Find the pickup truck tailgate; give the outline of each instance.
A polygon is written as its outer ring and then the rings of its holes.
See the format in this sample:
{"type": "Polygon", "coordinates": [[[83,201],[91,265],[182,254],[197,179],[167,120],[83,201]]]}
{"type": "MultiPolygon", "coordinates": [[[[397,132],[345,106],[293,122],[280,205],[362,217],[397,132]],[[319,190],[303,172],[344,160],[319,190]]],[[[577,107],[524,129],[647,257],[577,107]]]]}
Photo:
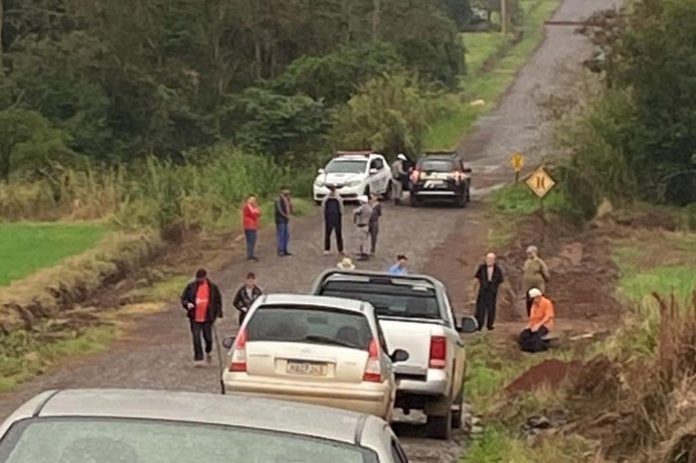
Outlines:
{"type": "Polygon", "coordinates": [[[426,376],[429,362],[430,344],[431,334],[442,334],[442,329],[439,325],[428,323],[409,321],[403,321],[387,319],[380,319],[380,324],[386,340],[388,348],[392,352],[396,349],[402,349],[408,352],[409,358],[407,361],[398,363],[394,365],[395,373],[399,376],[426,376]]]}

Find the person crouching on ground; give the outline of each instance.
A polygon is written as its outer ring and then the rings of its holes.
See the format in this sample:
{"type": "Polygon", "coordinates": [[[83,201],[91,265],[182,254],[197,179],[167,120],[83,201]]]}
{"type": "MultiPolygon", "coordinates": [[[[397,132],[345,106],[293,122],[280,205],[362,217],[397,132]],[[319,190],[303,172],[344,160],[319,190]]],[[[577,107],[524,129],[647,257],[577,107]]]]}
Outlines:
{"type": "Polygon", "coordinates": [[[543,296],[542,291],[537,288],[533,288],[529,290],[529,295],[532,300],[528,325],[526,329],[521,332],[519,339],[519,343],[521,350],[532,353],[544,351],[549,348],[545,339],[552,329],[554,324],[555,312],[553,304],[550,299],[543,296]]]}
{"type": "Polygon", "coordinates": [[[360,206],[354,211],[353,220],[358,232],[359,246],[358,260],[369,260],[369,222],[373,211],[367,196],[359,196],[360,206]]]}
{"type": "Polygon", "coordinates": [[[263,293],[256,283],[256,275],[250,272],[246,276],[244,285],[238,289],[233,302],[234,307],[239,311],[239,326],[241,326],[248,312],[252,305],[263,293]]]}
{"type": "Polygon", "coordinates": [[[217,318],[222,318],[222,297],[217,285],[208,280],[206,269],[200,269],[196,272],[195,280],[188,284],[181,295],[181,303],[189,318],[194,350],[194,366],[200,366],[204,360],[211,363],[211,353],[213,346],[213,338],[212,333],[213,325],[217,318]],[[205,344],[205,358],[201,337],[205,344]]]}

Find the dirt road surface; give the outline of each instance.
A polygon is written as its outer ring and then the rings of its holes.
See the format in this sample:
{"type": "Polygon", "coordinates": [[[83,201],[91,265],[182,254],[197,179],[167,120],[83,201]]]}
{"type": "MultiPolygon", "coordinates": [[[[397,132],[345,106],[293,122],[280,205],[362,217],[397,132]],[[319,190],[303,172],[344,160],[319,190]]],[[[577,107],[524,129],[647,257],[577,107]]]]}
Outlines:
{"type": "MultiPolygon", "coordinates": [[[[108,351],[70,361],[25,384],[17,392],[0,396],[0,419],[24,400],[43,390],[54,388],[81,387],[129,387],[219,392],[218,374],[215,366],[196,370],[191,363],[191,348],[187,322],[181,309],[173,304],[170,310],[143,318],[133,330],[113,344],[108,351]]],[[[559,70],[580,74],[579,60],[590,51],[584,38],[574,33],[574,27],[548,26],[547,39],[524,69],[498,108],[480,121],[474,133],[459,148],[470,161],[475,173],[474,186],[479,196],[509,178],[508,155],[517,150],[524,152],[530,165],[544,153],[545,129],[537,102],[540,96],[554,91],[559,70]]],[[[407,253],[412,272],[428,271],[448,284],[457,310],[463,314],[470,309],[465,288],[475,264],[486,251],[487,230],[484,205],[476,201],[465,209],[430,207],[413,209],[408,207],[385,207],[377,256],[359,268],[387,269],[396,253],[407,253]]],[[[308,290],[314,277],[321,271],[336,264],[337,256],[321,256],[321,220],[315,215],[293,222],[291,230],[291,257],[279,258],[275,256],[271,226],[261,233],[260,262],[252,264],[242,261],[241,254],[220,273],[211,276],[223,289],[228,308],[218,331],[224,335],[235,333],[236,315],[230,304],[234,291],[247,271],[255,271],[264,290],[268,292],[302,292],[308,290]]],[[[455,462],[461,453],[462,434],[449,443],[421,438],[422,428],[412,423],[395,425],[412,462],[455,462]]],[[[610,0],[567,0],[555,15],[555,20],[581,20],[596,11],[614,5],[610,0]]],[[[354,252],[356,240],[346,219],[348,252],[354,252]]]]}

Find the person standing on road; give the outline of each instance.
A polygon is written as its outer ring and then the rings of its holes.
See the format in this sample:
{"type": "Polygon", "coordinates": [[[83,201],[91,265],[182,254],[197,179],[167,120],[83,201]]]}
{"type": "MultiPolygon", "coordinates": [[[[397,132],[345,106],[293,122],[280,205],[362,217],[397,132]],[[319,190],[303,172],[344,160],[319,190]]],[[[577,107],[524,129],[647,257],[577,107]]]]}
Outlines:
{"type": "Polygon", "coordinates": [[[358,260],[369,260],[369,222],[372,215],[372,209],[367,196],[359,196],[360,206],[353,212],[353,221],[357,228],[359,244],[359,255],[358,260]]]}
{"type": "Polygon", "coordinates": [[[261,215],[261,211],[257,203],[257,199],[255,195],[250,195],[247,199],[243,208],[242,217],[243,227],[246,241],[247,255],[247,260],[257,261],[258,260],[255,254],[255,248],[257,240],[259,221],[261,215]]]}
{"type": "Polygon", "coordinates": [[[245,283],[238,290],[233,301],[233,305],[239,312],[239,326],[241,326],[248,312],[255,300],[259,298],[263,293],[256,283],[256,275],[251,272],[246,275],[245,283]]]}
{"type": "Polygon", "coordinates": [[[212,333],[213,325],[217,318],[222,318],[222,297],[218,287],[208,279],[206,270],[202,268],[196,271],[195,279],[186,286],[181,296],[181,303],[189,318],[194,350],[194,366],[200,366],[204,360],[208,363],[212,362],[211,353],[213,345],[213,338],[212,333]],[[203,349],[201,337],[205,344],[203,349]]]}
{"type": "Polygon", "coordinates": [[[536,287],[529,290],[529,295],[532,299],[532,304],[527,328],[520,333],[519,340],[520,347],[522,351],[533,353],[544,351],[548,349],[546,338],[550,332],[554,325],[555,311],[553,304],[548,298],[544,297],[542,291],[536,287]]]}
{"type": "Polygon", "coordinates": [[[408,258],[404,255],[401,254],[397,256],[396,263],[389,268],[388,273],[391,275],[407,275],[408,273],[407,266],[408,258]]]}
{"type": "Polygon", "coordinates": [[[405,167],[405,163],[407,160],[406,156],[402,153],[400,153],[392,164],[391,166],[392,176],[392,198],[395,204],[400,204],[402,197],[404,180],[407,174],[405,167]]]}
{"type": "Polygon", "coordinates": [[[372,194],[370,199],[370,203],[372,207],[372,213],[369,220],[368,227],[368,232],[370,236],[370,254],[374,255],[376,251],[376,247],[379,231],[379,221],[382,214],[382,206],[377,195],[376,194],[372,194]]]}
{"type": "Polygon", "coordinates": [[[525,292],[527,304],[526,303],[527,315],[529,316],[532,304],[532,298],[529,296],[529,292],[532,288],[536,288],[545,293],[546,289],[546,284],[549,280],[549,273],[547,265],[538,255],[538,248],[533,245],[527,247],[526,251],[527,257],[523,267],[523,284],[525,292]]]}
{"type": "Polygon", "coordinates": [[[279,257],[290,256],[292,254],[288,251],[289,241],[289,221],[293,211],[289,188],[285,187],[282,187],[279,197],[276,199],[274,207],[275,213],[275,218],[277,241],[277,251],[279,257]]]}
{"type": "Polygon", "coordinates": [[[331,234],[335,232],[336,238],[337,249],[339,253],[343,253],[342,223],[344,211],[343,199],[337,194],[335,186],[329,186],[329,193],[322,201],[322,210],[325,224],[324,245],[324,255],[329,255],[331,247],[331,234]]]}
{"type": "Polygon", "coordinates": [[[504,282],[502,272],[496,261],[496,257],[494,253],[488,253],[485,258],[485,262],[479,266],[475,274],[475,292],[477,293],[475,317],[478,323],[479,331],[481,331],[485,324],[488,330],[493,330],[495,321],[498,287],[504,282]]]}

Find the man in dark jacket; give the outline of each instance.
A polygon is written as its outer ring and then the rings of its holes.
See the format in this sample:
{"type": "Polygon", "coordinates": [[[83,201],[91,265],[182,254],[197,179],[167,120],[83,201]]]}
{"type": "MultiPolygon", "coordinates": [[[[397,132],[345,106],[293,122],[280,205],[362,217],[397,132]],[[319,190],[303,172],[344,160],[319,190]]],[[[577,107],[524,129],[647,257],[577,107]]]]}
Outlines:
{"type": "Polygon", "coordinates": [[[259,298],[263,293],[256,283],[256,274],[249,272],[246,277],[245,284],[237,290],[233,303],[234,307],[239,311],[239,325],[241,326],[248,312],[255,300],[259,298]]]}
{"type": "Polygon", "coordinates": [[[344,211],[343,200],[338,194],[337,196],[335,187],[329,186],[329,193],[322,201],[322,208],[325,225],[324,254],[329,256],[331,247],[331,234],[335,232],[338,252],[343,254],[342,220],[344,211]]]}
{"type": "Polygon", "coordinates": [[[292,212],[292,203],[290,197],[290,190],[286,187],[282,187],[281,192],[274,205],[276,230],[277,236],[277,255],[282,257],[291,255],[288,250],[289,240],[289,223],[292,212]]]}
{"type": "Polygon", "coordinates": [[[188,284],[181,295],[181,303],[189,318],[194,350],[194,362],[196,366],[200,366],[204,360],[204,354],[201,337],[205,343],[205,359],[209,364],[212,360],[211,355],[213,344],[212,327],[217,318],[222,318],[222,297],[218,287],[207,278],[207,273],[205,269],[199,269],[196,273],[195,280],[188,284]]]}
{"type": "Polygon", "coordinates": [[[496,262],[496,256],[492,253],[488,253],[485,258],[485,262],[479,266],[475,274],[475,282],[477,295],[475,316],[478,323],[479,330],[482,330],[485,324],[488,330],[493,330],[495,321],[498,289],[504,280],[502,271],[496,262]]]}

